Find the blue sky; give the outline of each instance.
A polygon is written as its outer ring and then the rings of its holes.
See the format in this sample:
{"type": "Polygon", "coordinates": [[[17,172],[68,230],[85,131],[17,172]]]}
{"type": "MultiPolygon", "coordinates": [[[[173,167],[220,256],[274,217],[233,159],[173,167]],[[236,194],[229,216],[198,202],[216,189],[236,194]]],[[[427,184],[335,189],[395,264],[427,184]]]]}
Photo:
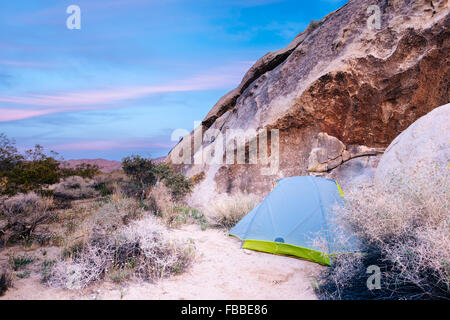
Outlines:
{"type": "Polygon", "coordinates": [[[0,131],[15,139],[20,149],[39,144],[56,151],[66,159],[81,158],[100,158],[119,160],[129,154],[157,157],[166,155],[174,144],[169,138],[174,129],[183,128],[191,131],[195,122],[201,120],[221,96],[238,85],[243,75],[254,62],[268,52],[283,48],[314,19],[319,19],[345,4],[346,0],[227,0],[69,0],[23,0],[19,1],[0,1],[0,131]],[[81,30],[69,30],[66,26],[66,8],[73,3],[81,8],[81,30]]]}

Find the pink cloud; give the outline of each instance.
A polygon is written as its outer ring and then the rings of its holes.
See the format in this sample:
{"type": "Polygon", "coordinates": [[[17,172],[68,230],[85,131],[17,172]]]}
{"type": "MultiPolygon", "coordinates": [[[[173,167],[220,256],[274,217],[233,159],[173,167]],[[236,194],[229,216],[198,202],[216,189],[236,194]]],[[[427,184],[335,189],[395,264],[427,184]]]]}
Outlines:
{"type": "Polygon", "coordinates": [[[245,71],[248,67],[248,63],[239,63],[236,65],[219,68],[184,80],[175,81],[170,84],[157,86],[116,87],[103,90],[93,90],[70,92],[65,92],[58,94],[33,94],[22,96],[18,96],[0,95],[0,102],[9,104],[26,105],[34,107],[44,107],[44,110],[38,109],[8,108],[0,109],[0,122],[18,120],[53,113],[58,113],[71,111],[90,110],[102,109],[120,101],[143,98],[152,94],[189,91],[200,91],[228,87],[232,87],[238,84],[245,71]]]}
{"type": "Polygon", "coordinates": [[[43,115],[49,114],[53,112],[53,110],[37,110],[15,109],[0,109],[0,122],[12,121],[24,119],[43,115]]]}
{"type": "Polygon", "coordinates": [[[212,89],[216,87],[217,83],[206,83],[201,83],[183,84],[163,86],[152,86],[117,88],[106,90],[75,92],[68,92],[56,95],[31,95],[23,97],[13,96],[0,96],[0,102],[16,104],[52,107],[62,107],[99,104],[106,104],[122,100],[136,99],[157,93],[179,92],[186,91],[192,91],[212,89]]]}
{"type": "Polygon", "coordinates": [[[40,94],[25,96],[26,97],[0,95],[0,102],[16,104],[52,107],[64,107],[82,105],[106,104],[122,100],[136,99],[157,93],[164,93],[175,92],[208,90],[230,85],[236,83],[236,79],[232,76],[222,75],[199,75],[183,81],[179,81],[169,85],[157,86],[122,87],[105,90],[96,90],[73,92],[69,92],[53,95],[46,95],[40,94]]]}
{"type": "Polygon", "coordinates": [[[64,112],[101,109],[100,107],[95,108],[83,107],[73,108],[43,109],[24,109],[4,108],[0,108],[0,122],[14,121],[19,120],[45,115],[64,112]]]}

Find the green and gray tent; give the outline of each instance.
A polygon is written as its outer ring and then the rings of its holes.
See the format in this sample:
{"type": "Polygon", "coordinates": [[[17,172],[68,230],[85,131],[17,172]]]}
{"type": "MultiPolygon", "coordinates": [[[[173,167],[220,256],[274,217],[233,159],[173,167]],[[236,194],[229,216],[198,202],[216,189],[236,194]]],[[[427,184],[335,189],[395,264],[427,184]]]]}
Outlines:
{"type": "Polygon", "coordinates": [[[229,234],[244,240],[243,248],[278,254],[290,255],[317,262],[326,265],[330,265],[332,255],[343,251],[350,252],[353,248],[339,248],[335,240],[337,236],[337,228],[332,222],[332,210],[334,206],[340,204],[343,193],[338,184],[333,180],[307,176],[280,179],[273,191],[253,210],[244,217],[236,226],[231,229],[229,234]],[[318,243],[317,239],[323,240],[318,243]]]}

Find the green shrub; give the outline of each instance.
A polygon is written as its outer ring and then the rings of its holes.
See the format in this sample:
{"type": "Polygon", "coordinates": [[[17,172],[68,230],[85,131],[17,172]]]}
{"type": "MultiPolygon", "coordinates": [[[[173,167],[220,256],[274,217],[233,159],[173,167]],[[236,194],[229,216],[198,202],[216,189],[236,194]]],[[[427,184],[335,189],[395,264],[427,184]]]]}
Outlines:
{"type": "Polygon", "coordinates": [[[11,170],[0,173],[5,182],[3,194],[14,195],[18,193],[25,193],[31,191],[39,191],[50,185],[58,182],[60,178],[59,169],[59,163],[54,159],[50,157],[47,157],[35,160],[18,162],[11,170]]]}
{"type": "Polygon", "coordinates": [[[163,182],[171,191],[173,198],[177,201],[182,199],[192,191],[193,183],[192,181],[186,178],[183,174],[179,174],[172,171],[172,174],[163,180],[163,182]]]}
{"type": "Polygon", "coordinates": [[[161,182],[169,188],[175,201],[180,200],[192,191],[194,183],[193,181],[185,177],[183,174],[177,173],[166,163],[154,164],[151,159],[146,159],[139,156],[132,156],[123,159],[122,166],[125,173],[131,178],[133,185],[127,187],[136,197],[144,198],[146,190],[156,185],[157,182],[161,182]]]}
{"type": "Polygon", "coordinates": [[[138,187],[142,189],[152,186],[156,183],[157,179],[154,168],[155,166],[151,159],[146,159],[139,156],[133,156],[127,157],[122,160],[122,167],[125,174],[129,176],[138,187]]]}
{"type": "Polygon", "coordinates": [[[52,273],[52,272],[54,265],[58,262],[55,260],[48,260],[46,259],[42,262],[41,267],[41,281],[43,282],[47,282],[49,279],[52,273]]]}
{"type": "MultiPolygon", "coordinates": [[[[31,191],[43,191],[46,187],[59,181],[61,174],[59,168],[59,162],[51,156],[45,154],[42,146],[36,145],[34,149],[28,150],[23,154],[20,154],[14,145],[14,141],[9,140],[4,134],[0,134],[0,191],[2,194],[13,195],[20,193],[25,193],[31,191]]],[[[51,152],[53,156],[56,154],[51,152]]]]}
{"type": "Polygon", "coordinates": [[[84,164],[79,165],[75,168],[60,168],[60,162],[54,158],[58,155],[52,150],[49,155],[45,154],[43,146],[37,145],[32,149],[25,151],[23,154],[19,153],[13,140],[9,140],[4,134],[0,134],[0,194],[13,195],[20,193],[26,193],[32,191],[39,193],[43,195],[50,196],[52,191],[47,189],[50,185],[58,183],[61,178],[66,178],[72,176],[79,176],[85,178],[91,178],[100,173],[99,168],[97,165],[84,164]]]}
{"type": "Polygon", "coordinates": [[[86,164],[82,164],[78,165],[74,168],[61,168],[60,170],[62,179],[63,178],[65,178],[73,176],[78,176],[91,179],[95,176],[101,173],[100,168],[96,165],[86,164]]]}
{"type": "Polygon", "coordinates": [[[30,272],[28,271],[24,271],[24,272],[16,274],[17,277],[21,279],[28,278],[30,276],[30,272]]]}
{"type": "Polygon", "coordinates": [[[31,257],[27,256],[23,255],[24,256],[11,256],[9,259],[9,263],[11,268],[15,271],[17,271],[21,269],[27,265],[33,262],[35,260],[31,257]]]}
{"type": "Polygon", "coordinates": [[[9,139],[2,132],[0,135],[0,173],[12,170],[17,163],[23,160],[23,156],[19,154],[17,149],[14,144],[16,143],[9,139]]]}

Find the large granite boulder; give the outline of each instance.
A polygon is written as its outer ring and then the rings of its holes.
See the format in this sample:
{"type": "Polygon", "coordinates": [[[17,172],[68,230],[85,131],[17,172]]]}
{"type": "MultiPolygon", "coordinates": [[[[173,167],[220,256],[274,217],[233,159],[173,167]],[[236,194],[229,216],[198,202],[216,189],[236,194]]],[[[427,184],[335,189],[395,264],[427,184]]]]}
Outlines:
{"type": "Polygon", "coordinates": [[[450,160],[450,103],[435,109],[431,112],[416,121],[396,138],[386,150],[379,163],[375,176],[375,183],[381,185],[398,172],[404,170],[411,170],[411,174],[414,174],[413,170],[419,165],[428,165],[440,169],[449,170],[450,160]]]}

